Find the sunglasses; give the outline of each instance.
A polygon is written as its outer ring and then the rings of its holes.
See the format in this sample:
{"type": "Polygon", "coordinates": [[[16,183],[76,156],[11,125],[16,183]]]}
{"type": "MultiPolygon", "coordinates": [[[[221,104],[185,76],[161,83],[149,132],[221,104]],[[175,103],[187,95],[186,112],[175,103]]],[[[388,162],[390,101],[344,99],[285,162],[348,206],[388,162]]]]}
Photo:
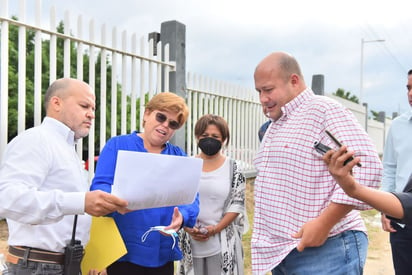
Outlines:
{"type": "Polygon", "coordinates": [[[156,121],[160,123],[164,123],[167,119],[168,121],[168,127],[173,130],[177,130],[180,126],[179,122],[178,122],[174,120],[168,120],[167,116],[165,114],[158,112],[157,112],[155,116],[156,121]]]}

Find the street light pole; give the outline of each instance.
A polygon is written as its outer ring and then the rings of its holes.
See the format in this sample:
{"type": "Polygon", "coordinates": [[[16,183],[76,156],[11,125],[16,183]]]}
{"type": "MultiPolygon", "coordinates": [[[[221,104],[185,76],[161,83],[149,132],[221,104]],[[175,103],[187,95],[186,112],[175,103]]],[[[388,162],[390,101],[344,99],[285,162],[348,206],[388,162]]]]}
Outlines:
{"type": "Polygon", "coordinates": [[[361,42],[361,56],[360,73],[360,90],[359,97],[360,103],[363,103],[362,93],[363,93],[363,63],[364,56],[363,58],[364,52],[364,44],[367,43],[379,42],[383,42],[386,40],[382,39],[370,40],[364,40],[362,37],[361,42]]]}

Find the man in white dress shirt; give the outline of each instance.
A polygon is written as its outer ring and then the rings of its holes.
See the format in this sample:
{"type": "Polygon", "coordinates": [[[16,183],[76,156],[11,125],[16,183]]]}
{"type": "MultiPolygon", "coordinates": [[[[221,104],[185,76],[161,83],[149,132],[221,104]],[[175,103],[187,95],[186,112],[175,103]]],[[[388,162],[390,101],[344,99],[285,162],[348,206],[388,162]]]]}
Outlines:
{"type": "Polygon", "coordinates": [[[81,162],[75,150],[77,140],[88,135],[94,117],[95,107],[95,96],[90,86],[82,81],[69,78],[62,78],[51,84],[46,93],[44,100],[46,115],[41,125],[28,129],[13,139],[7,146],[0,165],[0,216],[7,218],[9,230],[9,249],[7,257],[8,270],[6,274],[24,275],[29,274],[63,274],[64,266],[64,251],[72,235],[74,216],[79,214],[75,236],[83,246],[88,242],[91,217],[88,215],[101,216],[115,211],[124,212],[127,202],[106,192],[100,191],[90,191],[81,162]]]}

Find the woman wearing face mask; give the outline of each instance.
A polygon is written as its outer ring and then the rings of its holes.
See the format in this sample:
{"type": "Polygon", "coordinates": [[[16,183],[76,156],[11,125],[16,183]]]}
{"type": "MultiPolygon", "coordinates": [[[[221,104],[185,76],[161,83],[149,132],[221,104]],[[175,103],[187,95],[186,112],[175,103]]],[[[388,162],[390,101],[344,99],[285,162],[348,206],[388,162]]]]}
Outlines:
{"type": "Polygon", "coordinates": [[[194,132],[201,152],[196,157],[203,159],[203,168],[199,188],[200,211],[194,228],[185,227],[180,233],[180,239],[184,257],[179,266],[179,274],[211,275],[224,274],[238,275],[244,274],[243,253],[241,238],[244,231],[245,213],[245,178],[240,172],[236,162],[225,156],[222,152],[222,147],[229,143],[229,129],[226,121],[220,116],[208,114],[201,117],[196,123],[194,132]]]}

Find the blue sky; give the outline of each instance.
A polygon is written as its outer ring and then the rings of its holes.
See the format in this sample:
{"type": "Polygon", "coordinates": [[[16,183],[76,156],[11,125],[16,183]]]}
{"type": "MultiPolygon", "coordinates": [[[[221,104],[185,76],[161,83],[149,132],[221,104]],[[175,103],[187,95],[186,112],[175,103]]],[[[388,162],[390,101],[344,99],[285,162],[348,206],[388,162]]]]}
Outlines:
{"type": "MultiPolygon", "coordinates": [[[[115,26],[120,34],[125,29],[130,37],[135,32],[138,36],[155,31],[160,31],[160,24],[165,21],[176,20],[186,25],[187,70],[194,73],[229,82],[254,89],[253,72],[257,63],[272,51],[287,51],[296,57],[301,65],[307,85],[311,87],[312,75],[322,73],[325,77],[325,93],[333,93],[340,87],[360,98],[361,38],[367,41],[382,39],[386,41],[364,43],[363,90],[362,99],[369,104],[369,108],[375,111],[385,111],[389,117],[394,112],[404,112],[410,109],[407,100],[405,88],[408,70],[412,68],[412,17],[410,13],[409,4],[406,0],[378,1],[365,0],[361,1],[336,1],[306,0],[292,1],[258,0],[253,1],[239,0],[210,0],[206,1],[188,0],[86,0],[43,0],[42,18],[47,26],[50,7],[55,6],[57,19],[63,19],[65,11],[70,11],[70,20],[75,23],[79,15],[83,15],[85,26],[92,18],[98,30],[103,23],[109,31],[115,26]]],[[[9,4],[9,14],[18,14],[18,1],[11,0],[9,4]]],[[[26,0],[26,8],[35,11],[35,0],[26,0]]],[[[28,14],[26,20],[34,22],[33,16],[28,14]]]]}

